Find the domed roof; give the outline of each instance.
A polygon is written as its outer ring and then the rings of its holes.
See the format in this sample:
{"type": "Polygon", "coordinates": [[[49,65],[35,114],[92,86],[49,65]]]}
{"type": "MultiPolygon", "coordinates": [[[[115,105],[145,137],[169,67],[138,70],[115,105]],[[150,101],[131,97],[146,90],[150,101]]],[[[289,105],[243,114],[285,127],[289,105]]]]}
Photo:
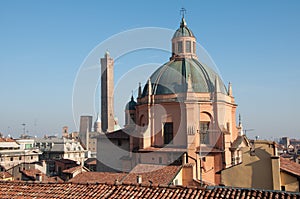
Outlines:
{"type": "Polygon", "coordinates": [[[182,20],[180,24],[180,26],[176,31],[173,36],[173,38],[180,37],[194,37],[194,35],[191,30],[187,27],[186,22],[184,18],[182,18],[182,20]]]}
{"type": "MultiPolygon", "coordinates": [[[[215,91],[215,82],[219,83],[218,84],[218,89],[222,94],[227,94],[226,88],[223,82],[217,73],[213,71],[210,67],[200,63],[197,59],[191,58],[184,58],[180,59],[174,59],[170,61],[163,65],[159,68],[151,75],[150,79],[152,86],[152,94],[155,95],[171,94],[176,93],[183,93],[187,91],[187,85],[188,77],[190,74],[192,87],[194,92],[199,93],[210,93],[215,91]],[[217,77],[217,81],[215,81],[217,77]]],[[[148,95],[148,82],[143,89],[142,97],[148,95]]]]}
{"type": "Polygon", "coordinates": [[[131,102],[130,100],[126,105],[126,108],[124,109],[129,110],[136,110],[136,106],[137,104],[134,100],[133,95],[131,98],[131,102]]]}

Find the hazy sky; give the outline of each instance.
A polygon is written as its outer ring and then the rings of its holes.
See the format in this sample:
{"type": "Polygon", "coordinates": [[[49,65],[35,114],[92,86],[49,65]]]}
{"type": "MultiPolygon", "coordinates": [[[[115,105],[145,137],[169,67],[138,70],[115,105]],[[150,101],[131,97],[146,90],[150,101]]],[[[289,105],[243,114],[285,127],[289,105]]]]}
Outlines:
{"type": "MultiPolygon", "coordinates": [[[[248,129],[256,129],[248,134],[252,136],[258,135],[262,138],[271,139],[282,136],[299,137],[300,127],[300,107],[299,103],[300,95],[300,66],[299,62],[300,52],[300,1],[259,0],[247,1],[219,1],[215,0],[207,1],[102,1],[27,1],[1,0],[0,8],[0,132],[17,137],[22,133],[23,122],[31,135],[41,136],[45,134],[61,134],[61,128],[66,125],[73,131],[77,130],[73,121],[72,104],[73,85],[80,67],[86,57],[92,49],[111,36],[133,28],[158,27],[176,30],[180,21],[179,9],[183,6],[187,9],[186,17],[188,25],[197,37],[197,41],[207,50],[218,67],[225,84],[232,81],[234,98],[239,106],[237,112],[242,114],[244,127],[248,129]]],[[[116,81],[125,73],[138,64],[161,63],[168,61],[170,55],[162,51],[158,57],[152,51],[146,56],[147,51],[140,54],[128,55],[116,61],[116,81]]],[[[130,99],[130,92],[127,99],[118,99],[120,104],[124,104],[130,99]]],[[[115,110],[120,114],[124,114],[123,110],[115,110]]],[[[94,116],[95,112],[83,112],[94,116]]],[[[104,54],[99,54],[100,59],[104,54]]]]}

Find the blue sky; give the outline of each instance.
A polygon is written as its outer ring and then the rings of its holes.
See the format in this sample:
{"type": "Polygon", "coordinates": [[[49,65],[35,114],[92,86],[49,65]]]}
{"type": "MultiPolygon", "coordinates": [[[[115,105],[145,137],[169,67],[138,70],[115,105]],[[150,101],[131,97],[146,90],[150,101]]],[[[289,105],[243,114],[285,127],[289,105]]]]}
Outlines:
{"type": "MultiPolygon", "coordinates": [[[[72,112],[72,99],[73,85],[80,66],[85,58],[93,48],[106,39],[117,33],[134,28],[151,27],[161,27],[175,30],[179,26],[180,17],[179,10],[183,5],[187,10],[186,18],[188,25],[193,31],[198,41],[209,53],[217,65],[226,84],[232,82],[234,95],[239,106],[237,111],[242,114],[244,127],[255,131],[248,132],[250,136],[258,135],[262,138],[272,139],[282,136],[299,137],[300,127],[299,121],[300,115],[299,94],[300,78],[300,65],[298,60],[300,51],[300,2],[296,0],[284,1],[275,0],[229,1],[113,1],[27,1],[1,0],[0,5],[0,110],[1,115],[0,124],[0,131],[6,135],[9,133],[15,137],[22,133],[22,123],[26,123],[26,128],[30,134],[41,136],[45,134],[60,134],[62,126],[67,125],[71,130],[77,130],[74,124],[72,112]]],[[[143,56],[137,54],[134,61],[129,57],[120,61],[116,67],[116,73],[121,73],[121,68],[129,71],[133,64],[143,63],[143,56]]],[[[154,61],[163,63],[168,60],[169,54],[162,53],[163,57],[154,61]]]]}

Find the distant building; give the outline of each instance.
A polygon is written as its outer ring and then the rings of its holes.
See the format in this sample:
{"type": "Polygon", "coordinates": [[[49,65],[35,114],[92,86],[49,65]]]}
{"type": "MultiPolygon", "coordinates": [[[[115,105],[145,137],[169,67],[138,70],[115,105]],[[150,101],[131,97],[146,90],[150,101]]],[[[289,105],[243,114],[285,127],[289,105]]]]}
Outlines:
{"type": "Polygon", "coordinates": [[[22,171],[27,170],[36,169],[40,171],[45,174],[46,174],[47,170],[47,165],[45,161],[41,161],[39,162],[25,163],[21,163],[14,166],[7,170],[5,170],[13,176],[14,180],[22,180],[22,175],[23,175],[22,171]]]}
{"type": "Polygon", "coordinates": [[[279,146],[277,146],[277,148],[280,153],[279,154],[281,157],[290,159],[299,164],[300,162],[300,140],[294,139],[290,139],[287,137],[283,137],[280,139],[279,146]]]}
{"type": "Polygon", "coordinates": [[[32,139],[27,142],[23,140],[19,140],[20,144],[15,140],[11,138],[0,138],[0,165],[2,169],[7,170],[17,165],[24,163],[30,163],[39,161],[39,157],[42,153],[39,149],[35,148],[32,147],[32,139]]]}
{"type": "Polygon", "coordinates": [[[285,148],[288,148],[290,144],[290,139],[287,137],[282,137],[280,140],[280,144],[284,145],[285,148]]]}
{"type": "Polygon", "coordinates": [[[79,166],[78,162],[68,159],[61,159],[57,160],[49,161],[49,166],[51,163],[51,170],[50,172],[52,176],[57,176],[55,175],[62,176],[64,170],[65,170],[79,166]]]}
{"type": "Polygon", "coordinates": [[[296,147],[300,147],[300,140],[296,139],[290,139],[290,145],[292,145],[296,147]]]}
{"type": "Polygon", "coordinates": [[[92,116],[81,116],[80,119],[80,125],[79,134],[79,138],[82,144],[85,149],[89,149],[88,148],[89,132],[92,132],[92,116]]]}
{"type": "Polygon", "coordinates": [[[258,140],[249,142],[245,136],[244,138],[240,143],[240,161],[241,162],[233,162],[231,167],[226,168],[220,171],[221,175],[221,184],[227,186],[239,187],[252,188],[274,190],[279,190],[288,191],[299,192],[300,180],[300,165],[287,159],[281,158],[277,155],[276,143],[267,141],[258,140]]]}
{"type": "Polygon", "coordinates": [[[81,116],[80,123],[79,137],[80,141],[84,147],[88,152],[88,157],[96,157],[97,147],[97,141],[96,137],[98,136],[101,129],[101,125],[100,118],[98,117],[94,124],[94,131],[92,131],[92,116],[81,116]]]}
{"type": "Polygon", "coordinates": [[[20,145],[20,149],[24,149],[22,150],[29,149],[33,149],[34,147],[34,139],[32,138],[30,139],[16,139],[16,142],[20,145]]]}
{"type": "Polygon", "coordinates": [[[73,167],[62,171],[62,179],[66,181],[70,180],[71,179],[80,174],[87,172],[89,172],[89,169],[85,168],[87,167],[81,166],[75,166],[77,167],[73,167]]]}
{"type": "Polygon", "coordinates": [[[29,181],[42,182],[47,183],[52,182],[50,183],[55,183],[59,182],[62,183],[63,181],[60,177],[56,176],[52,177],[48,176],[44,173],[42,172],[38,169],[30,169],[26,170],[22,170],[21,173],[22,174],[21,179],[23,181],[29,181]]]}
{"type": "Polygon", "coordinates": [[[69,133],[68,131],[68,127],[66,126],[65,125],[62,129],[62,138],[65,138],[74,140],[79,141],[79,132],[75,132],[77,131],[69,133]]]}
{"type": "Polygon", "coordinates": [[[64,126],[62,130],[62,137],[69,138],[68,126],[64,126]]]}
{"type": "Polygon", "coordinates": [[[83,165],[83,163],[85,159],[85,155],[86,151],[82,146],[79,141],[63,138],[36,138],[34,141],[34,147],[36,147],[40,149],[43,153],[41,156],[41,160],[62,159],[68,159],[73,160],[83,165]]]}
{"type": "MultiPolygon", "coordinates": [[[[101,120],[99,114],[98,114],[92,129],[92,116],[81,116],[80,122],[79,139],[82,144],[88,152],[88,158],[95,158],[97,153],[97,137],[102,134],[101,124],[101,120]]],[[[120,129],[116,121],[118,121],[115,119],[114,125],[114,129],[120,129]]]]}

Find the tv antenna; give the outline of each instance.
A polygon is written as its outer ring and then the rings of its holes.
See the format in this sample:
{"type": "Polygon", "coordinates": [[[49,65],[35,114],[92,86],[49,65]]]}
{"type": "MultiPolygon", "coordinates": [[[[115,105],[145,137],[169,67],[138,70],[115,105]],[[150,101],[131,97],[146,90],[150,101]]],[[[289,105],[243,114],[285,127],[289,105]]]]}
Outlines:
{"type": "Polygon", "coordinates": [[[247,135],[245,134],[249,131],[254,131],[256,129],[247,129],[243,130],[245,135],[247,135]]]}
{"type": "Polygon", "coordinates": [[[26,129],[25,128],[26,124],[24,123],[20,125],[24,126],[23,127],[23,132],[25,136],[26,130],[25,132],[26,129]]]}

